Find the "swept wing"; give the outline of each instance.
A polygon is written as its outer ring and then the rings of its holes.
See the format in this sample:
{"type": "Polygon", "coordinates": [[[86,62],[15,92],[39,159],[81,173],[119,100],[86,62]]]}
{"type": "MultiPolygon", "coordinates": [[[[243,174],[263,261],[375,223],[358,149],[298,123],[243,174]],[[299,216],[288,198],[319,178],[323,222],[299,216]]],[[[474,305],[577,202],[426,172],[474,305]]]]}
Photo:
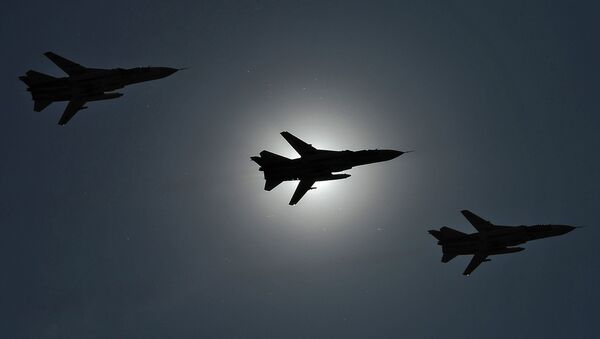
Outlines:
{"type": "Polygon", "coordinates": [[[84,72],[88,69],[81,65],[67,59],[56,54],[52,52],[47,52],[43,54],[50,59],[54,63],[65,72],[70,75],[73,75],[84,72]]]}
{"type": "Polygon", "coordinates": [[[59,125],[64,125],[80,110],[85,109],[84,105],[86,102],[82,100],[72,100],[74,101],[70,101],[65,110],[59,121],[59,125]]]}
{"type": "Polygon", "coordinates": [[[313,184],[315,183],[315,179],[301,179],[289,203],[289,205],[293,205],[297,204],[304,195],[311,189],[313,184]]]}
{"type": "Polygon", "coordinates": [[[463,273],[463,275],[470,275],[482,262],[489,261],[487,258],[487,253],[481,252],[477,252],[473,257],[467,267],[463,273]]]}
{"type": "Polygon", "coordinates": [[[296,151],[301,157],[307,155],[317,152],[317,149],[315,148],[311,145],[301,140],[290,133],[286,131],[281,133],[281,134],[286,140],[296,151]]]}
{"type": "Polygon", "coordinates": [[[463,215],[473,226],[475,228],[480,232],[489,230],[495,227],[494,226],[491,222],[490,222],[476,215],[470,211],[468,210],[462,210],[461,212],[463,215]]]}

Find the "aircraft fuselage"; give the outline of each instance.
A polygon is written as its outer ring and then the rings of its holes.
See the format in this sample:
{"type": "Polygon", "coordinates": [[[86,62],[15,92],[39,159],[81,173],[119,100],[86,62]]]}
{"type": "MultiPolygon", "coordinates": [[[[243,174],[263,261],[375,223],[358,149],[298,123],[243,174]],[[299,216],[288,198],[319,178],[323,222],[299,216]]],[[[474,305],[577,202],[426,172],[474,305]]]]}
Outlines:
{"type": "Polygon", "coordinates": [[[461,212],[466,219],[479,231],[471,234],[467,234],[448,227],[443,227],[438,230],[429,230],[428,232],[438,240],[438,245],[441,245],[443,254],[441,261],[445,264],[455,257],[461,255],[473,255],[463,274],[469,276],[481,263],[491,261],[487,257],[493,255],[512,253],[523,251],[523,247],[513,247],[527,242],[533,240],[562,235],[571,231],[577,227],[566,225],[501,226],[492,224],[492,223],[480,217],[468,210],[462,210],[461,212]]]}
{"type": "Polygon", "coordinates": [[[284,130],[281,134],[300,155],[298,159],[290,159],[264,150],[258,155],[250,158],[259,165],[259,171],[264,171],[265,183],[265,190],[270,191],[283,181],[300,180],[289,204],[294,205],[301,199],[308,190],[314,189],[313,184],[318,181],[336,180],[348,178],[350,174],[338,173],[357,166],[390,160],[407,152],[388,150],[334,151],[317,149],[284,130]]]}
{"type": "Polygon", "coordinates": [[[33,100],[50,101],[70,101],[76,99],[83,99],[86,101],[90,101],[112,99],[122,95],[119,93],[104,93],[116,90],[128,85],[162,78],[174,73],[176,69],[164,67],[146,67],[144,68],[122,69],[112,69],[108,70],[98,69],[89,69],[84,73],[62,78],[57,78],[36,84],[27,88],[32,94],[33,100]]]}
{"type": "Polygon", "coordinates": [[[523,244],[529,241],[539,239],[561,235],[571,231],[574,227],[566,225],[536,225],[532,226],[495,226],[491,230],[469,234],[462,237],[442,240],[438,242],[442,247],[443,253],[450,253],[458,255],[470,255],[482,251],[486,251],[490,255],[510,253],[519,251],[524,249],[520,248],[513,250],[507,247],[523,244]]]}
{"type": "MultiPolygon", "coordinates": [[[[304,156],[300,158],[290,160],[285,162],[275,163],[259,170],[265,171],[265,179],[276,179],[285,181],[290,180],[300,180],[304,178],[317,178],[317,181],[322,180],[331,180],[331,173],[340,172],[347,170],[357,166],[390,160],[402,154],[403,152],[392,150],[332,151],[325,150],[321,150],[316,153],[304,156]]],[[[337,179],[342,179],[350,175],[346,175],[338,174],[337,179]]]]}

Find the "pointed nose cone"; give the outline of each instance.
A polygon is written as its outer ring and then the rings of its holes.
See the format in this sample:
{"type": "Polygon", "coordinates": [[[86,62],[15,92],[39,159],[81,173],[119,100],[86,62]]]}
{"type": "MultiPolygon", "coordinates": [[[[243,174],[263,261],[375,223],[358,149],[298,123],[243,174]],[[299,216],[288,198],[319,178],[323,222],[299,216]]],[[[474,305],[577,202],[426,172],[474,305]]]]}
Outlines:
{"type": "Polygon", "coordinates": [[[391,150],[389,151],[391,155],[391,159],[395,158],[403,154],[404,152],[393,150],[391,150]]]}
{"type": "Polygon", "coordinates": [[[178,71],[179,70],[175,68],[165,67],[148,67],[150,68],[146,68],[146,72],[145,75],[147,79],[160,79],[169,76],[178,71]]]}
{"type": "Polygon", "coordinates": [[[567,225],[556,225],[558,226],[554,226],[556,230],[559,234],[565,234],[572,231],[573,230],[578,227],[576,227],[567,225]]]}
{"type": "Polygon", "coordinates": [[[161,75],[161,77],[166,77],[171,75],[178,71],[179,70],[175,68],[165,67],[161,67],[159,71],[161,75]]]}
{"type": "Polygon", "coordinates": [[[405,152],[394,150],[386,150],[382,151],[386,160],[390,160],[395,158],[407,152],[405,152]]]}

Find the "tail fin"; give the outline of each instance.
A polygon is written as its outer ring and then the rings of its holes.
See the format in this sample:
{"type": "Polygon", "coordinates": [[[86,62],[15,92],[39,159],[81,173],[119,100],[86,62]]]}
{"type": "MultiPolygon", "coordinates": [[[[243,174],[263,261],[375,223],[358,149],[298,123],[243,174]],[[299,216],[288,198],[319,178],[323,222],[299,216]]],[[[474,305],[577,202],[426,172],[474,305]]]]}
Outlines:
{"type": "Polygon", "coordinates": [[[22,76],[18,78],[25,83],[30,87],[33,87],[37,85],[55,80],[58,80],[55,77],[35,71],[31,70],[27,72],[25,76],[22,76]]]}

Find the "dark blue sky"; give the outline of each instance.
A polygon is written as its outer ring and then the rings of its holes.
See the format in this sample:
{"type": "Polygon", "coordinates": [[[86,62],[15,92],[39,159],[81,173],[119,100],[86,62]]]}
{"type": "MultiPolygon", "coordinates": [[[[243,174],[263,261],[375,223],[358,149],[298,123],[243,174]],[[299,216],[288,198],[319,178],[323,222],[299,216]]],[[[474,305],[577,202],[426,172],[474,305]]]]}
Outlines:
{"type": "Polygon", "coordinates": [[[0,37],[4,43],[0,81],[4,107],[0,132],[0,222],[4,231],[0,239],[0,313],[0,338],[305,338],[309,337],[454,338],[594,338],[599,315],[598,210],[600,203],[600,125],[598,97],[600,69],[598,5],[593,2],[550,1],[454,2],[441,1],[340,1],[291,2],[281,1],[119,1],[26,2],[5,4],[0,19],[0,37]],[[191,68],[162,80],[127,87],[121,99],[92,103],[65,127],[56,125],[65,104],[57,102],[38,114],[18,77],[30,68],[56,76],[63,73],[41,54],[48,49],[89,67],[173,66],[191,68]],[[353,169],[348,180],[320,183],[295,208],[287,205],[295,184],[287,182],[271,192],[263,192],[263,177],[249,158],[265,148],[289,157],[295,154],[278,133],[286,129],[319,148],[338,149],[388,148],[417,151],[389,162],[353,169]],[[528,243],[524,252],[494,258],[466,279],[461,274],[469,259],[462,257],[442,265],[441,250],[426,230],[446,226],[473,231],[458,211],[467,208],[498,224],[558,223],[589,226],[564,236],[528,243]]]}

